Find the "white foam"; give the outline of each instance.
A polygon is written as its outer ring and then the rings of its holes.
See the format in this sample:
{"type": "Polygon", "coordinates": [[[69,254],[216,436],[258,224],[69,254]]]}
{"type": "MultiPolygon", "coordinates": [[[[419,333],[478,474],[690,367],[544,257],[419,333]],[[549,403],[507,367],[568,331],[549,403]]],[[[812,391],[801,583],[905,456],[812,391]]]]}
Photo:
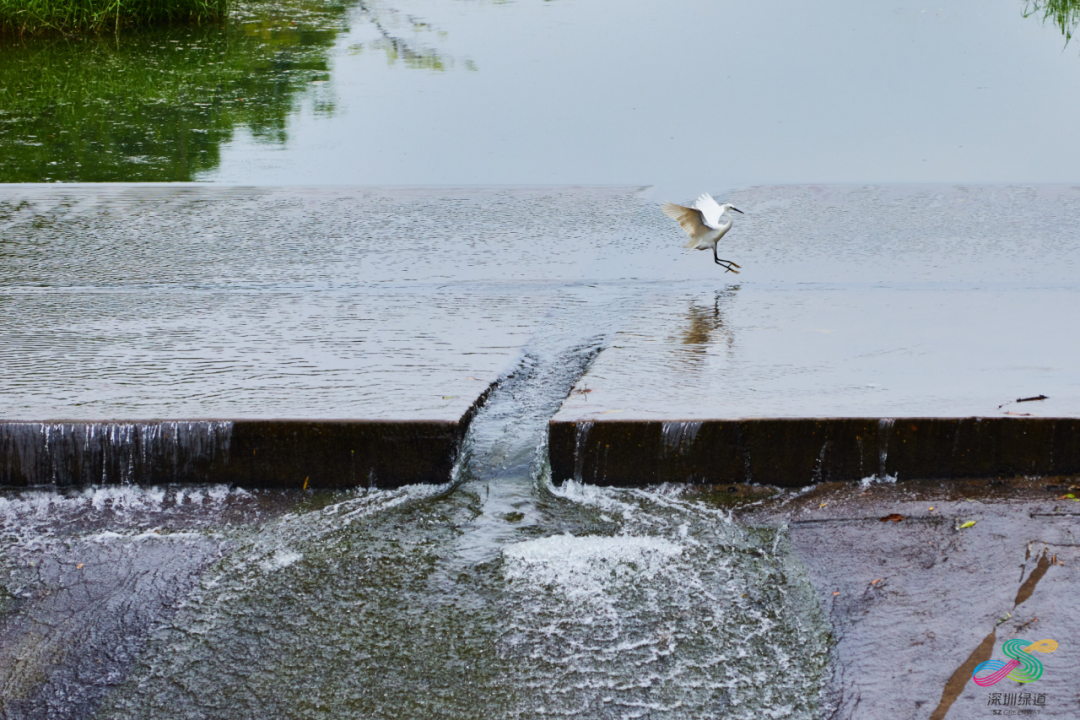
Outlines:
{"type": "Polygon", "coordinates": [[[896,484],[898,477],[897,473],[892,475],[876,475],[864,477],[860,482],[861,488],[867,488],[877,484],[896,484]]]}
{"type": "Polygon", "coordinates": [[[273,572],[289,566],[302,559],[303,554],[284,548],[276,551],[269,557],[259,563],[260,567],[267,572],[273,572]]]}
{"type": "Polygon", "coordinates": [[[683,547],[661,537],[613,536],[615,537],[559,535],[510,545],[503,549],[505,564],[504,575],[508,581],[524,580],[558,588],[570,599],[591,599],[613,580],[631,574],[638,581],[647,580],[662,572],[672,559],[682,554],[683,547]]]}

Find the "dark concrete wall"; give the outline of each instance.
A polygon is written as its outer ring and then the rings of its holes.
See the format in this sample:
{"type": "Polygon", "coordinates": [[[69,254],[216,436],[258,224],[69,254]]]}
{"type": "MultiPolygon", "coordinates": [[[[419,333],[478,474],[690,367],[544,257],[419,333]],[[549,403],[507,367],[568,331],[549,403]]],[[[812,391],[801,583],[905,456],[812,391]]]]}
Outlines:
{"type": "Polygon", "coordinates": [[[218,477],[227,482],[262,487],[301,487],[307,477],[309,487],[392,487],[422,483],[443,483],[449,481],[460,438],[458,423],[440,422],[248,422],[235,422],[228,467],[222,467],[218,477]]]}
{"type": "Polygon", "coordinates": [[[441,483],[449,480],[465,423],[409,421],[252,421],[226,422],[38,423],[0,422],[0,485],[21,486],[49,484],[59,486],[98,483],[220,482],[255,487],[280,488],[316,488],[364,486],[389,487],[420,483],[441,483]]]}
{"type": "Polygon", "coordinates": [[[708,420],[684,423],[645,421],[551,422],[549,429],[549,449],[554,483],[575,479],[599,485],[637,486],[665,482],[725,483],[752,482],[783,486],[801,486],[823,481],[857,480],[874,475],[897,475],[902,478],[944,478],[1080,474],[1080,418],[837,418],[809,419],[708,420]]]}

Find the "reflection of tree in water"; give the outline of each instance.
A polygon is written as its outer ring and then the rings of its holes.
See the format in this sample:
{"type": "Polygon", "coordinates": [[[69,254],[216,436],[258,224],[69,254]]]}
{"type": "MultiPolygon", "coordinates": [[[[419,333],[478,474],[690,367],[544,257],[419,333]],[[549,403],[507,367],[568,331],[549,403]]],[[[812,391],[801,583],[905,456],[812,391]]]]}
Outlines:
{"type": "Polygon", "coordinates": [[[1067,44],[1071,39],[1072,34],[1080,20],[1080,0],[1026,0],[1023,14],[1025,18],[1034,15],[1041,15],[1043,22],[1050,22],[1060,29],[1065,38],[1067,44]]]}
{"type": "MultiPolygon", "coordinates": [[[[258,142],[285,143],[288,118],[305,98],[317,113],[328,115],[335,111],[328,61],[330,49],[346,26],[353,0],[286,0],[237,5],[227,26],[155,28],[110,37],[58,37],[0,41],[0,182],[44,182],[188,181],[219,166],[221,144],[231,141],[237,128],[245,127],[258,142]]],[[[395,10],[361,8],[360,18],[375,22],[381,38],[411,66],[439,70],[453,65],[433,52],[396,38],[395,10]]],[[[408,26],[416,33],[431,29],[411,17],[408,26]]]]}
{"type": "Polygon", "coordinates": [[[703,305],[692,301],[688,311],[689,324],[683,332],[681,341],[685,348],[684,356],[696,364],[704,359],[707,354],[709,346],[722,339],[729,351],[732,347],[734,340],[732,332],[725,324],[723,307],[734,299],[739,286],[735,285],[723,291],[716,292],[712,305],[703,305]]]}
{"type": "MultiPolygon", "coordinates": [[[[360,54],[368,50],[384,51],[389,65],[396,65],[400,60],[406,68],[443,71],[454,66],[454,60],[425,45],[408,41],[394,33],[402,29],[411,30],[414,34],[434,32],[434,28],[430,24],[410,15],[405,15],[391,8],[382,8],[363,2],[359,4],[360,12],[359,18],[369,21],[380,37],[370,41],[354,44],[349,47],[349,53],[360,54]]],[[[476,70],[475,64],[469,59],[463,62],[467,70],[476,70]]]]}

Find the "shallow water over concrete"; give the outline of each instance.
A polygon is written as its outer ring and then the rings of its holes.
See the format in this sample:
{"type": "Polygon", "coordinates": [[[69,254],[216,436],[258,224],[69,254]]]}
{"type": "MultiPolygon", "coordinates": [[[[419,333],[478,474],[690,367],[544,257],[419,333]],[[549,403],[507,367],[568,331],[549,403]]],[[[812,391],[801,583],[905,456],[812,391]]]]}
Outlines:
{"type": "Polygon", "coordinates": [[[129,672],[151,629],[168,619],[196,584],[200,573],[234,547],[238,539],[295,504],[298,496],[279,493],[253,493],[224,486],[147,488],[113,486],[66,491],[40,490],[6,490],[0,496],[0,716],[7,718],[87,718],[101,700],[129,672]]]}
{"type": "Polygon", "coordinates": [[[458,420],[512,361],[550,308],[571,305],[591,289],[575,287],[598,265],[604,277],[619,277],[623,267],[606,264],[640,206],[632,189],[466,190],[349,190],[289,191],[135,187],[36,188],[19,186],[0,189],[0,213],[5,219],[0,301],[10,322],[0,346],[0,360],[10,372],[10,383],[0,398],[0,418],[21,420],[202,419],[278,418],[458,420]]]}
{"type": "Polygon", "coordinates": [[[1080,416],[1080,377],[1073,338],[1080,335],[1080,318],[1070,310],[1080,302],[1080,251],[1072,221],[1080,211],[1080,192],[1073,188],[921,187],[757,187],[726,196],[743,211],[721,253],[745,268],[738,277],[712,265],[702,252],[695,259],[715,274],[714,287],[659,288],[627,315],[613,342],[577,387],[555,419],[670,419],[792,417],[955,417],[1025,414],[1044,417],[1080,416]],[[1049,396],[1037,402],[1014,402],[1041,395],[1049,396]]]}
{"type": "Polygon", "coordinates": [[[725,240],[725,252],[745,268],[740,275],[724,274],[704,254],[680,250],[680,230],[633,189],[221,190],[194,188],[36,188],[3,188],[5,274],[0,277],[0,298],[11,321],[0,352],[14,379],[0,399],[0,416],[8,419],[217,418],[262,417],[459,419],[491,381],[510,366],[544,315],[595,296],[626,297],[602,330],[619,330],[597,364],[567,401],[561,417],[596,417],[617,411],[624,417],[966,416],[1022,412],[1073,417],[1080,409],[1080,386],[1068,338],[1080,331],[1075,314],[1077,253],[1070,220],[1080,209],[1080,194],[1065,187],[789,187],[749,189],[727,197],[747,212],[725,240]],[[1025,406],[1010,401],[1042,394],[1050,398],[1025,406]]]}
{"type": "Polygon", "coordinates": [[[1080,470],[1075,418],[1080,417],[1080,378],[1073,339],[1080,331],[1074,308],[1080,299],[1075,272],[1080,254],[1070,220],[1080,209],[1076,189],[1054,187],[785,187],[748,189],[725,197],[748,214],[738,218],[721,255],[743,265],[740,275],[724,273],[704,257],[699,262],[717,275],[712,288],[669,285],[648,288],[638,307],[628,309],[618,332],[554,417],[551,433],[555,478],[619,484],[672,481],[763,482],[783,485],[901,473],[904,478],[1072,473],[1080,470]],[[694,434],[674,441],[668,423],[704,422],[694,434]]]}
{"type": "Polygon", "coordinates": [[[803,559],[832,624],[830,703],[837,707],[837,717],[976,718],[994,715],[994,709],[1065,718],[1076,716],[1078,704],[1073,684],[1080,661],[1074,640],[1078,629],[1073,607],[1077,588],[1076,485],[1066,478],[1037,480],[955,482],[946,484],[870,482],[852,485],[822,485],[808,492],[782,493],[747,508],[740,516],[747,522],[788,527],[795,555],[803,559]],[[971,680],[979,661],[1006,659],[1001,646],[1009,639],[1055,640],[1058,649],[1038,656],[1045,671],[1036,682],[1003,681],[982,688],[971,680]]]}

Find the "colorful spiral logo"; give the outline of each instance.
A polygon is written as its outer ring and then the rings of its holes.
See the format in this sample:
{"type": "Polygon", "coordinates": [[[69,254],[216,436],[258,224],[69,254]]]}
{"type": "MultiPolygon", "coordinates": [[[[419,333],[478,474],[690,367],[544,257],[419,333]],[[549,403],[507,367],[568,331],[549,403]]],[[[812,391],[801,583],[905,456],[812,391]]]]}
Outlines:
{"type": "Polygon", "coordinates": [[[1006,678],[1022,683],[1036,682],[1043,674],[1043,666],[1040,660],[1032,654],[1037,651],[1043,653],[1053,653],[1058,647],[1058,643],[1051,639],[1044,639],[1033,643],[1022,639],[1011,639],[1004,642],[1002,649],[1003,654],[1011,659],[1007,662],[996,660],[989,660],[979,664],[973,671],[973,682],[982,687],[989,687],[1006,678]],[[989,675],[978,677],[979,672],[992,671],[989,675]]]}

